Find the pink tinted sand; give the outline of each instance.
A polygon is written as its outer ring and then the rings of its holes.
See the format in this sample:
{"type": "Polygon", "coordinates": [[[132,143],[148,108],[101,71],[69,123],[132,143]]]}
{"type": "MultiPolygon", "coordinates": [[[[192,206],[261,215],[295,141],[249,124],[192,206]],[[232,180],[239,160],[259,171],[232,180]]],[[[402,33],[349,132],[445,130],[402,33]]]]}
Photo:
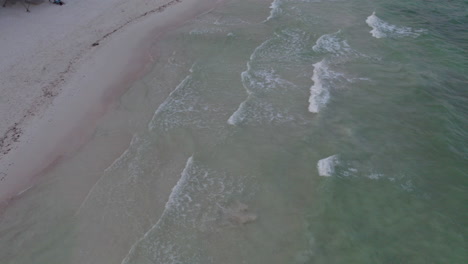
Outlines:
{"type": "MultiPolygon", "coordinates": [[[[188,19],[207,9],[207,4],[215,4],[218,0],[203,0],[206,5],[197,5],[197,1],[166,1],[136,0],[130,4],[125,1],[113,0],[104,0],[108,5],[102,5],[101,18],[93,17],[81,23],[74,32],[82,38],[75,39],[73,35],[66,35],[62,38],[63,48],[59,49],[64,55],[46,52],[40,56],[33,56],[30,61],[19,61],[20,66],[30,64],[32,68],[49,67],[57,71],[46,73],[36,82],[32,82],[30,86],[22,86],[25,76],[18,79],[13,74],[21,74],[22,67],[14,66],[15,57],[7,56],[0,73],[0,77],[9,77],[2,80],[1,84],[6,84],[0,91],[1,99],[10,98],[17,104],[0,102],[0,124],[0,132],[5,134],[12,120],[19,120],[13,123],[19,133],[19,139],[11,141],[0,157],[0,202],[6,203],[17,194],[33,185],[41,177],[35,177],[44,173],[65,157],[71,155],[90,138],[99,120],[104,114],[135,80],[145,74],[154,59],[151,50],[156,39],[166,31],[183,23],[188,19]],[[93,26],[95,21],[103,20],[102,15],[106,18],[104,25],[91,30],[86,26],[93,26]],[[13,93],[5,87],[20,87],[25,90],[24,95],[13,93]],[[122,19],[116,16],[121,10],[131,10],[132,15],[127,15],[122,19]],[[37,94],[33,89],[50,88],[50,93],[37,94]],[[119,9],[119,12],[104,10],[104,6],[119,9]],[[100,42],[98,46],[90,45],[96,41],[100,42]],[[63,67],[55,66],[54,61],[63,67]],[[114,19],[119,22],[107,22],[114,19]]],[[[52,32],[32,39],[39,43],[46,38],[55,36],[52,32]]],[[[25,51],[33,53],[37,51],[28,43],[25,51]]],[[[82,0],[92,10],[94,1],[82,0]]],[[[83,9],[76,9],[74,15],[79,16],[83,9]]],[[[57,35],[63,34],[60,30],[57,35]]]]}

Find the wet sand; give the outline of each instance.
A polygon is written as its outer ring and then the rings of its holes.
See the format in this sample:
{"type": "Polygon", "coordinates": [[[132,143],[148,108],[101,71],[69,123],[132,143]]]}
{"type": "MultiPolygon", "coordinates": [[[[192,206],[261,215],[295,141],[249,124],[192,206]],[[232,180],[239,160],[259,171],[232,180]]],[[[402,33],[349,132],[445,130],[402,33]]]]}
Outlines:
{"type": "MultiPolygon", "coordinates": [[[[115,19],[120,22],[107,23],[107,33],[97,26],[99,33],[77,41],[69,36],[61,42],[65,50],[59,50],[65,56],[57,58],[53,53],[46,58],[47,52],[40,53],[41,56],[33,57],[29,63],[33,67],[38,68],[52,65],[52,61],[57,60],[57,69],[62,64],[66,65],[65,70],[44,75],[41,81],[27,89],[34,90],[44,84],[41,95],[34,96],[34,92],[25,91],[25,96],[12,95],[3,85],[2,100],[10,96],[15,100],[24,99],[22,104],[11,108],[11,103],[2,104],[2,129],[0,165],[0,201],[4,206],[16,196],[40,181],[40,175],[75,153],[77,149],[90,139],[99,120],[112,107],[114,102],[129,88],[132,83],[147,72],[152,62],[157,59],[154,44],[164,33],[182,24],[187,20],[211,8],[217,1],[213,0],[199,1],[141,1],[141,6],[132,8],[133,18],[119,18],[115,12],[102,12],[109,21],[115,19]],[[67,42],[79,42],[80,46],[68,45],[67,42]],[[9,126],[9,120],[18,120],[9,126]],[[74,54],[71,60],[69,54],[74,54]]],[[[3,83],[11,86],[20,85],[24,77],[7,76],[9,81],[3,83]]],[[[2,75],[14,74],[23,69],[19,67],[2,71],[2,75]]],[[[74,36],[81,36],[88,31],[84,28],[79,28],[74,36]]],[[[121,154],[122,148],[118,147],[109,155],[116,156],[121,154]]],[[[127,146],[131,138],[127,134],[122,144],[127,146]]],[[[126,11],[126,4],[117,3],[122,12],[126,11]]]]}

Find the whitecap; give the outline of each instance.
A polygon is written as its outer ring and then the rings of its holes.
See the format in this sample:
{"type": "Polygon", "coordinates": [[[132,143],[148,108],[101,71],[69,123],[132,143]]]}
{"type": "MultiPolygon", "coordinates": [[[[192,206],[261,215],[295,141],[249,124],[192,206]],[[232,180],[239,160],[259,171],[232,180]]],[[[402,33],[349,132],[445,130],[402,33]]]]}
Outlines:
{"type": "Polygon", "coordinates": [[[245,117],[245,107],[246,101],[243,101],[239,106],[237,110],[229,117],[228,121],[227,121],[229,125],[236,125],[240,123],[245,117]]]}
{"type": "Polygon", "coordinates": [[[166,209],[170,209],[172,207],[176,208],[182,204],[183,204],[184,200],[188,200],[190,201],[192,200],[189,196],[185,195],[181,195],[182,193],[183,186],[187,184],[188,179],[190,175],[190,170],[192,169],[193,165],[193,156],[191,156],[187,161],[185,166],[182,172],[181,176],[176,184],[173,188],[171,192],[167,202],[165,206],[166,209]]]}
{"type": "Polygon", "coordinates": [[[271,12],[270,10],[270,15],[263,21],[266,22],[278,16],[282,11],[280,7],[281,1],[282,0],[273,0],[273,1],[270,6],[271,12]]]}
{"type": "Polygon", "coordinates": [[[339,162],[338,157],[337,155],[333,155],[326,158],[319,160],[317,164],[317,168],[319,173],[319,176],[322,176],[327,177],[332,176],[335,170],[335,167],[338,163],[339,162]]]}
{"type": "Polygon", "coordinates": [[[340,35],[341,31],[339,31],[335,33],[322,35],[317,41],[315,45],[311,48],[316,52],[325,53],[332,53],[338,55],[343,55],[343,54],[352,52],[352,50],[347,41],[342,39],[340,35]]]}
{"type": "Polygon", "coordinates": [[[327,63],[324,58],[324,60],[314,64],[313,76],[311,78],[314,83],[310,89],[309,106],[308,111],[314,113],[318,113],[322,108],[326,106],[330,98],[330,90],[333,80],[343,75],[330,70],[327,63]]]}
{"type": "Polygon", "coordinates": [[[378,173],[373,173],[369,175],[368,178],[373,180],[377,180],[384,177],[384,174],[378,173]]]}
{"type": "Polygon", "coordinates": [[[374,38],[400,37],[418,37],[421,33],[426,31],[422,29],[415,30],[409,27],[401,26],[397,26],[389,23],[383,20],[376,16],[374,11],[368,18],[367,16],[366,22],[372,29],[370,32],[374,38]]]}

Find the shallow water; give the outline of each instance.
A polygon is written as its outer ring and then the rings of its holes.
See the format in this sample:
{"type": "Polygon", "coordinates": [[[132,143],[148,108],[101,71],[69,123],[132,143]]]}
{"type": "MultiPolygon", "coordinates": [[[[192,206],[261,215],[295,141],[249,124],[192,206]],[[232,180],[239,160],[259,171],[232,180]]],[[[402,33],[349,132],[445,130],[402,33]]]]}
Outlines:
{"type": "Polygon", "coordinates": [[[467,127],[467,1],[301,0],[249,1],[233,0],[172,32],[158,43],[157,60],[150,73],[139,81],[121,98],[118,108],[107,116],[99,126],[92,141],[77,154],[44,176],[44,182],[28,191],[2,215],[0,231],[0,258],[9,263],[194,263],[463,263],[467,261],[466,245],[467,127]],[[115,161],[105,150],[127,148],[115,161]]]}

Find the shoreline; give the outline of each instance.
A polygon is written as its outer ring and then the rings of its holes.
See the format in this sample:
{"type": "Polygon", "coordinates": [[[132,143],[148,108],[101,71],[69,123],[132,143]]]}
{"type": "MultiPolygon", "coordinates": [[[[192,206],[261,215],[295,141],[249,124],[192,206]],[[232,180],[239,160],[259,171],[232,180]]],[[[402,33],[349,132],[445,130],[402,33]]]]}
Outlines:
{"type": "Polygon", "coordinates": [[[217,0],[193,1],[172,0],[143,13],[128,21],[91,43],[83,54],[69,61],[65,73],[61,72],[57,79],[48,81],[55,84],[50,91],[44,93],[46,101],[36,109],[27,111],[30,115],[26,115],[4,134],[12,140],[0,140],[4,148],[5,142],[10,144],[0,157],[0,170],[2,178],[0,185],[0,204],[8,205],[10,201],[30,188],[34,186],[40,176],[65,158],[71,155],[89,140],[100,118],[114,106],[117,99],[137,80],[147,72],[155,59],[151,52],[157,39],[169,30],[182,24],[206,10],[204,8],[221,2],[217,0]],[[200,2],[207,3],[202,6],[200,2]]]}

